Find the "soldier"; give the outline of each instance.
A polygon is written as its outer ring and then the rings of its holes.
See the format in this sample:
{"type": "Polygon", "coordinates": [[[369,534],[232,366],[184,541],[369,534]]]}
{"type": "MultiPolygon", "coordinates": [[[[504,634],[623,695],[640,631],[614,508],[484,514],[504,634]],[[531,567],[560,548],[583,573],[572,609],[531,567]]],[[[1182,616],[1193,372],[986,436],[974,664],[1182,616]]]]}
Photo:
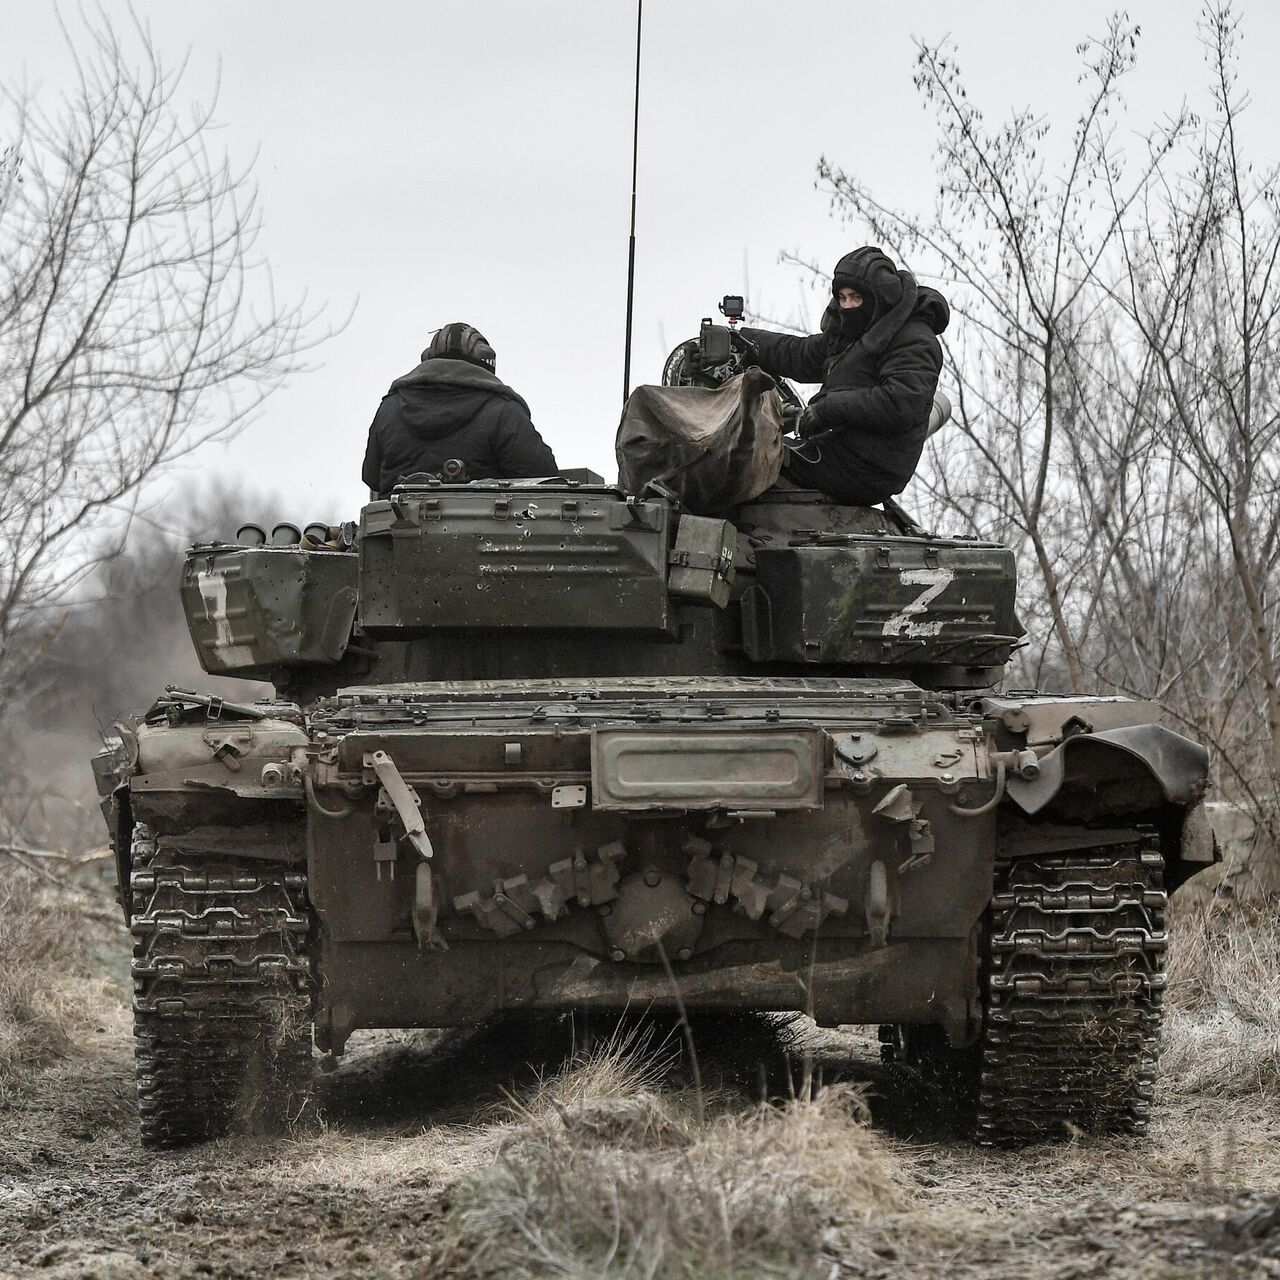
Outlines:
{"type": "Polygon", "coordinates": [[[740,330],[737,339],[747,360],[773,375],[822,385],[805,410],[797,427],[803,438],[822,436],[805,449],[792,452],[782,474],[798,485],[824,491],[838,502],[861,506],[881,502],[903,490],[913,474],[922,451],[942,363],[942,351],[937,336],[946,329],[950,312],[945,298],[932,288],[918,286],[910,271],[901,270],[877,247],[865,246],[841,258],[832,277],[832,298],[823,316],[820,333],[795,337],[752,328],[740,330]]]}
{"type": "Polygon", "coordinates": [[[467,479],[520,478],[554,475],[558,468],[553,454],[534,427],[525,401],[495,375],[496,353],[479,331],[465,323],[451,323],[436,331],[417,368],[394,381],[380,405],[371,424],[362,472],[363,481],[375,496],[385,496],[401,478],[420,472],[438,474],[446,461],[457,459],[464,464],[467,479]]]}

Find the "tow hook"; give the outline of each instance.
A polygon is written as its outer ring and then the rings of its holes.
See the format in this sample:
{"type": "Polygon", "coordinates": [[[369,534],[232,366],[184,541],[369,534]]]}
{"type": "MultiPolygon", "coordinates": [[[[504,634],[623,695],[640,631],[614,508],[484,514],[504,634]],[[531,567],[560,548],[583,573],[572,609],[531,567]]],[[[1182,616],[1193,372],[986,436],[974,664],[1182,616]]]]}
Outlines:
{"type": "Polygon", "coordinates": [[[420,861],[416,869],[412,919],[415,936],[420,950],[448,950],[448,944],[437,930],[438,907],[430,865],[425,861],[420,861]]]}
{"type": "Polygon", "coordinates": [[[887,871],[883,861],[876,860],[870,869],[865,906],[865,916],[871,946],[879,948],[887,945],[891,916],[887,871]]]}

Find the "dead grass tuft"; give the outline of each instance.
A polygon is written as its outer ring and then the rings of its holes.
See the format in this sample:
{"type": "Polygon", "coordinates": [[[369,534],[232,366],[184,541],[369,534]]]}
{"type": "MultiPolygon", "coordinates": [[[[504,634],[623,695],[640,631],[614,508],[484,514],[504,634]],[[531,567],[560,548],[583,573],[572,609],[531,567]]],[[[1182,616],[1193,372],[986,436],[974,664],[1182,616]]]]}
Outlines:
{"type": "Polygon", "coordinates": [[[1280,919],[1275,914],[1236,905],[1182,914],[1174,921],[1161,1074],[1166,1091],[1183,1096],[1208,1095],[1220,1100],[1266,1099],[1280,1101],[1280,919]]]}
{"type": "Polygon", "coordinates": [[[458,1183],[433,1261],[435,1273],[470,1277],[510,1276],[710,1277],[826,1274],[822,1251],[838,1228],[905,1207],[905,1192],[879,1139],[867,1128],[868,1113],[860,1091],[844,1085],[779,1107],[745,1104],[740,1095],[695,1096],[663,1089],[664,1053],[615,1039],[546,1081],[527,1098],[512,1103],[492,1164],[458,1183]]]}
{"type": "Polygon", "coordinates": [[[95,1020],[103,983],[89,974],[81,915],[66,899],[25,871],[0,867],[0,1108],[10,1105],[16,1096],[26,1090],[37,1071],[72,1052],[88,1024],[95,1020]]]}

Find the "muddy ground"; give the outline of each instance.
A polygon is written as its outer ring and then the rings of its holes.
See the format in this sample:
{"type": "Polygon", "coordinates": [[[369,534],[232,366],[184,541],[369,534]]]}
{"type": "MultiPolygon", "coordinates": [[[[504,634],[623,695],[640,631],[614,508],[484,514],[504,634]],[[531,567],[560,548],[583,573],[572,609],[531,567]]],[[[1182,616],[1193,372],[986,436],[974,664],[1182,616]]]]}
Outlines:
{"type": "MultiPolygon", "coordinates": [[[[284,1137],[238,1137],[177,1153],[143,1153],[137,1141],[122,937],[102,956],[110,976],[98,985],[77,1042],[0,1112],[0,1275],[94,1277],[439,1276],[456,1267],[464,1274],[523,1274],[524,1264],[469,1246],[441,1255],[440,1240],[454,1230],[460,1184],[474,1201],[488,1167],[507,1158],[498,1135],[513,1128],[509,1098],[526,1095],[538,1079],[574,1071],[568,1028],[507,1025],[468,1035],[368,1033],[321,1086],[322,1124],[284,1137]]],[[[875,1166],[864,1210],[822,1212],[790,1261],[747,1249],[726,1274],[903,1277],[1280,1277],[1280,1111],[1274,1079],[1249,1083],[1231,1030],[1202,1018],[1172,1030],[1175,1079],[1164,1077],[1158,1118],[1144,1141],[1076,1141],[1012,1154],[974,1149],[947,1132],[946,1119],[913,1089],[884,1079],[868,1033],[805,1033],[822,1077],[858,1081],[870,1097],[872,1116],[863,1156],[875,1166]],[[1213,1087],[1215,1053],[1231,1083],[1213,1087]]],[[[700,1067],[721,1111],[754,1107],[741,1058],[773,1055],[768,1028],[738,1050],[708,1041],[700,1067]]],[[[585,1246],[582,1259],[546,1258],[539,1275],[696,1275],[702,1265],[673,1248],[657,1266],[613,1252],[604,1263],[585,1246]]],[[[685,1065],[663,1067],[655,1089],[682,1106],[690,1087],[685,1065]]],[[[779,1205],[791,1206],[797,1191],[781,1190],[779,1205]]]]}

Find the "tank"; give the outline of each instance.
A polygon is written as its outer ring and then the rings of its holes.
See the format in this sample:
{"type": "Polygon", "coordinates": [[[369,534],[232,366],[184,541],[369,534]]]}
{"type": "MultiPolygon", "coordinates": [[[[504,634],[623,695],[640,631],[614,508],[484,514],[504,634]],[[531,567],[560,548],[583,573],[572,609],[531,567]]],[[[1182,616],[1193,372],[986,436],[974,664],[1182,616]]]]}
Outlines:
{"type": "Polygon", "coordinates": [[[244,1113],[283,1120],[306,1110],[314,1047],[330,1063],[359,1028],[461,1027],[503,1014],[625,1009],[801,1011],[822,1024],[879,1024],[885,1060],[947,1084],[974,1139],[1004,1145],[1084,1132],[1141,1132],[1149,1117],[1164,984],[1167,894],[1216,857],[1203,809],[1207,752],[1160,724],[1154,703],[997,689],[1020,637],[1012,552],[989,542],[927,534],[896,511],[837,506],[816,492],[778,487],[716,518],[691,514],[663,492],[628,493],[583,470],[539,481],[407,484],[362,509],[357,536],[324,550],[217,542],[190,549],[180,585],[193,642],[206,672],[269,681],[274,697],[240,704],[171,687],[95,762],[134,950],[139,1111],[143,1144],[167,1147],[224,1134],[244,1113]]]}

